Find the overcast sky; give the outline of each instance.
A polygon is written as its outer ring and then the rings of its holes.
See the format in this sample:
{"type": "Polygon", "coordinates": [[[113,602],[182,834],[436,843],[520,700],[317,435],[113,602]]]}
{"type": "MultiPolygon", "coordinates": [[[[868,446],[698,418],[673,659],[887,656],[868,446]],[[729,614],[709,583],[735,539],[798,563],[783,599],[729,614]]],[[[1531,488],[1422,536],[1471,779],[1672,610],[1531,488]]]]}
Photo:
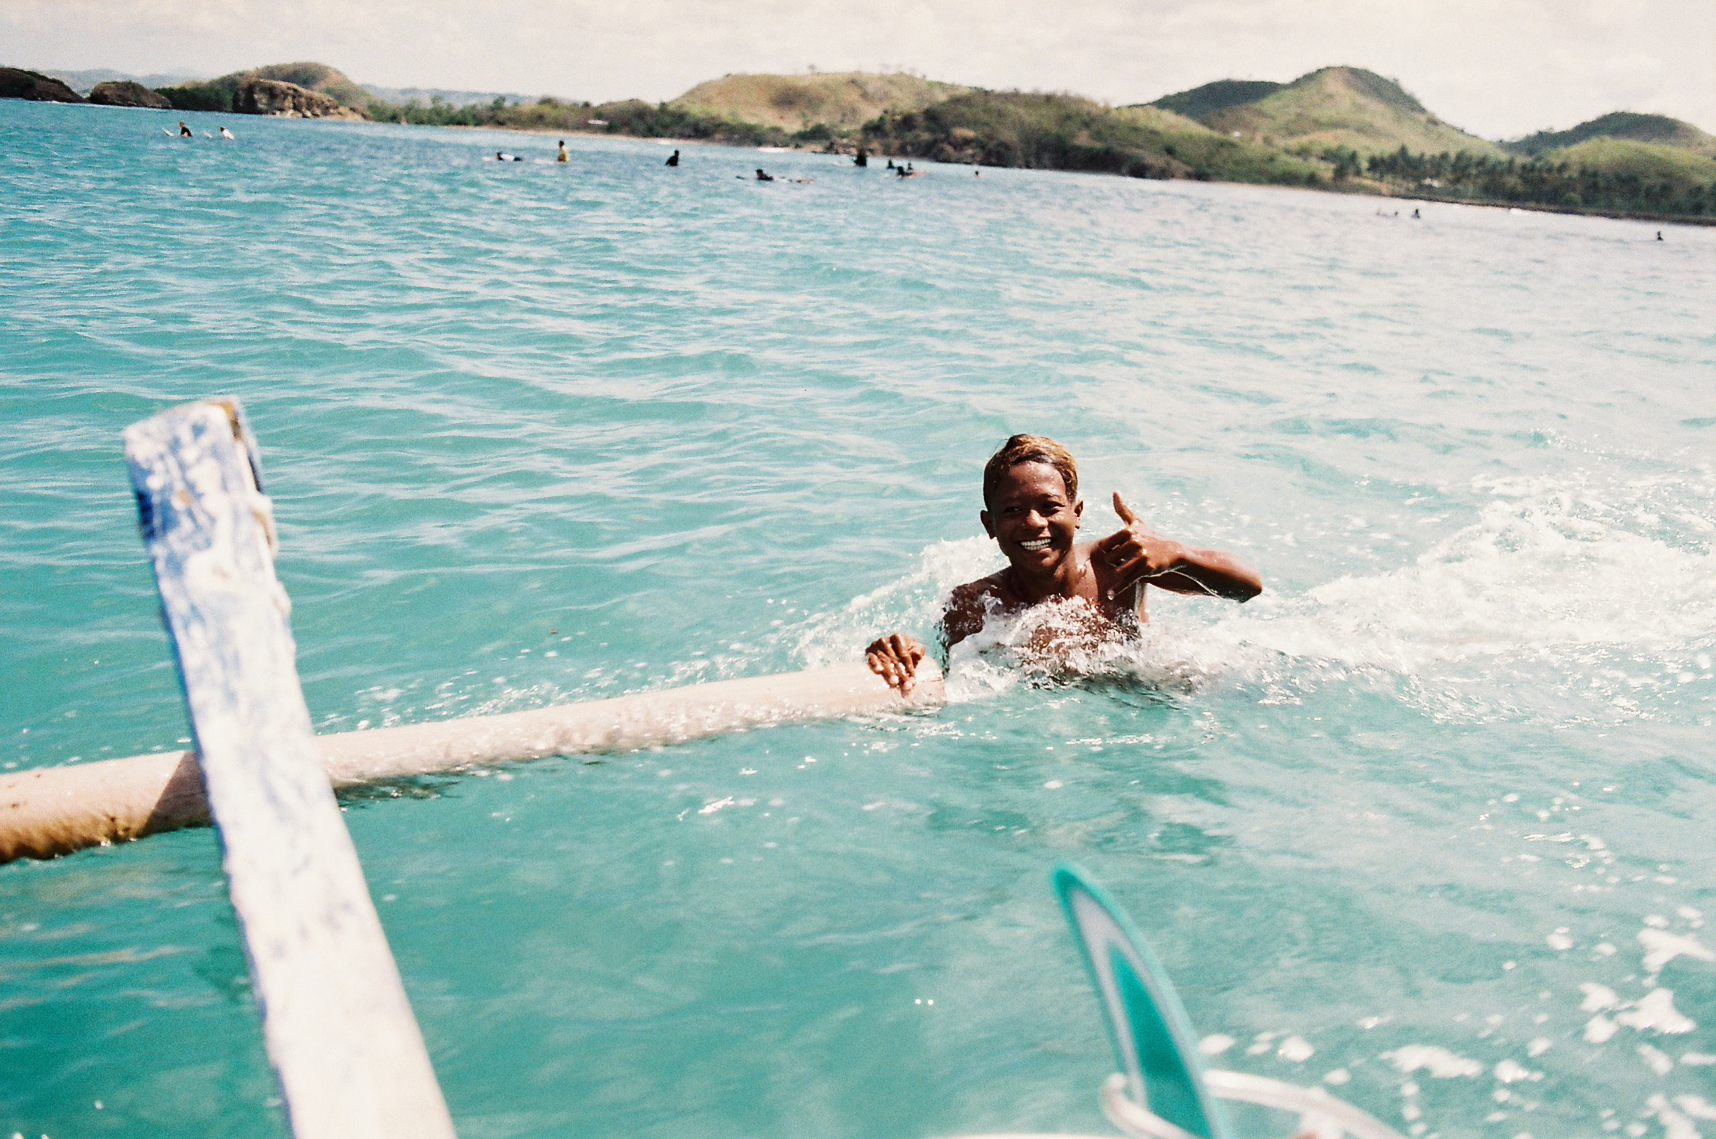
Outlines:
{"type": "Polygon", "coordinates": [[[723,73],[899,69],[986,87],[1068,91],[1116,103],[1143,102],[1221,77],[1288,80],[1321,66],[1350,63],[1396,79],[1444,120],[1491,138],[1515,137],[1544,127],[1563,128],[1615,109],[1664,113],[1716,132],[1716,0],[405,0],[0,0],[0,64],[24,67],[216,74],[272,62],[316,59],[368,84],[547,94],[597,101],[633,95],[659,101],[723,73]]]}

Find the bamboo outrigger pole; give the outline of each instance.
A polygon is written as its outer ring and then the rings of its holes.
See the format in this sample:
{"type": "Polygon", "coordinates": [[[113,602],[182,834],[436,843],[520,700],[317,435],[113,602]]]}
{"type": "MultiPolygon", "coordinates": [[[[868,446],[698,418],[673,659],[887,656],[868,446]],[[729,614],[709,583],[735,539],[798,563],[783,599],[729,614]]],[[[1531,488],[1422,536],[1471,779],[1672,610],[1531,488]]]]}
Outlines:
{"type": "MultiPolygon", "coordinates": [[[[623,752],[787,722],[933,708],[943,701],[942,677],[928,658],[919,665],[911,696],[902,698],[862,663],[790,673],[708,683],[520,712],[319,736],[314,740],[334,789],[552,756],[623,752]]],[[[210,821],[195,751],[184,750],[13,772],[0,777],[0,863],[18,858],[46,858],[210,821]]]]}

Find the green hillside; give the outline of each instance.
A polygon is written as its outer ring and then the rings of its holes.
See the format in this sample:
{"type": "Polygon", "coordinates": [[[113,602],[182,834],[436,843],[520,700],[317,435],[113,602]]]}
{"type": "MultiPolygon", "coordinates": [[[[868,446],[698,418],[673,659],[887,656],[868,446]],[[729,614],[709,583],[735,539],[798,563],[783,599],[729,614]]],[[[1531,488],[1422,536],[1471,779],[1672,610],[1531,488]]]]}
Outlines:
{"type": "Polygon", "coordinates": [[[1446,200],[1525,205],[1571,212],[1588,212],[1683,220],[1716,220],[1716,160],[1677,147],[1610,138],[1596,138],[1528,158],[1412,153],[1403,148],[1392,154],[1371,155],[1365,163],[1367,176],[1399,193],[1446,200]]]}
{"type": "Polygon", "coordinates": [[[862,128],[859,141],[877,152],[940,161],[996,166],[1100,172],[1159,179],[1181,178],[1311,185],[1323,179],[1318,163],[1249,142],[1220,135],[1189,119],[1156,107],[1113,108],[1074,96],[978,90],[959,95],[916,112],[882,116],[862,128]]]}
{"type": "Polygon", "coordinates": [[[1219,80],[1193,89],[1159,99],[1148,105],[1164,109],[1201,122],[1207,115],[1232,107],[1252,103],[1282,88],[1284,84],[1268,81],[1219,80]]]}
{"type": "Polygon", "coordinates": [[[665,105],[671,110],[694,115],[759,124],[796,134],[821,124],[834,132],[854,129],[886,113],[916,112],[971,89],[900,73],[886,74],[845,72],[798,75],[730,75],[700,84],[665,105]]]}
{"type": "Polygon", "coordinates": [[[1542,161],[1635,176],[1645,180],[1660,180],[1683,184],[1716,182],[1716,159],[1679,146],[1611,137],[1598,137],[1546,152],[1539,156],[1542,161]]]}
{"type": "Polygon", "coordinates": [[[1404,145],[1411,151],[1429,153],[1466,151],[1478,155],[1499,155],[1503,152],[1494,144],[1443,122],[1394,82],[1357,67],[1328,67],[1265,92],[1265,85],[1224,81],[1160,99],[1154,105],[1171,109],[1180,105],[1195,111],[1198,121],[1218,132],[1297,152],[1319,154],[1327,150],[1348,149],[1361,156],[1393,151],[1404,145]],[[1243,100],[1246,87],[1261,93],[1255,99],[1243,100]]]}
{"type": "Polygon", "coordinates": [[[1559,132],[1542,131],[1523,139],[1503,145],[1510,151],[1531,155],[1573,146],[1597,138],[1610,138],[1677,147],[1716,158],[1716,138],[1685,121],[1662,115],[1614,112],[1559,132]]]}

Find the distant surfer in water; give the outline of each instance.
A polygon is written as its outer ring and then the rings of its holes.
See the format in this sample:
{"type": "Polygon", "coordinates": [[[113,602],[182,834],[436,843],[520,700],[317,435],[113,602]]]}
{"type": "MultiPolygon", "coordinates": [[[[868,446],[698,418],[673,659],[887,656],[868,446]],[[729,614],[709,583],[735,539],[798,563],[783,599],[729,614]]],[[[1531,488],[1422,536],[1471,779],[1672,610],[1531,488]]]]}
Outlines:
{"type": "Polygon", "coordinates": [[[759,182],[771,182],[776,179],[767,173],[761,168],[757,168],[755,172],[755,179],[759,182]]]}
{"type": "Polygon", "coordinates": [[[558,141],[558,148],[555,163],[569,163],[569,154],[564,140],[558,141]]]}
{"type": "Polygon", "coordinates": [[[184,120],[179,121],[179,135],[186,138],[193,137],[193,133],[184,120]]]}
{"type": "Polygon", "coordinates": [[[219,136],[225,140],[234,140],[235,137],[226,126],[222,125],[218,128],[219,136]]]}
{"type": "MultiPolygon", "coordinates": [[[[1079,499],[1076,463],[1065,447],[1045,436],[1013,435],[989,460],[984,470],[982,525],[1010,562],[1002,571],[954,588],[936,633],[946,649],[980,631],[989,617],[1014,614],[1051,601],[1083,602],[1090,632],[1096,636],[1133,635],[1146,620],[1146,587],[1246,602],[1264,589],[1256,571],[1222,550],[1191,547],[1152,531],[1115,492],[1112,503],[1124,526],[1116,532],[1094,541],[1074,541],[1085,504],[1079,499]]],[[[902,693],[909,691],[927,646],[908,634],[899,632],[875,639],[865,650],[869,667],[902,693]]]]}
{"type": "Polygon", "coordinates": [[[664,166],[671,167],[678,167],[680,164],[680,151],[676,148],[666,161],[664,166]]]}

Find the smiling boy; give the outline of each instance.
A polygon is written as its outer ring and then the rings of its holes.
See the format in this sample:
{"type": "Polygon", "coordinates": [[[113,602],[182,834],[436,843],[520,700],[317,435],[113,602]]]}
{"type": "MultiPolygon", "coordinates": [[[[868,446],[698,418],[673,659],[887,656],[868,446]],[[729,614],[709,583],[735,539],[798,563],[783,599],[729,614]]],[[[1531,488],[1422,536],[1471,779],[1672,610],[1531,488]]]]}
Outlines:
{"type": "MultiPolygon", "coordinates": [[[[989,459],[984,471],[982,524],[1010,564],[994,574],[954,588],[937,632],[947,649],[982,629],[989,614],[1012,614],[1051,600],[1080,600],[1087,605],[1094,624],[1106,632],[1127,630],[1146,621],[1146,585],[1180,593],[1214,596],[1244,602],[1263,591],[1256,571],[1224,551],[1189,546],[1150,531],[1115,491],[1112,501],[1124,527],[1102,539],[1080,542],[1075,540],[1085,504],[1079,499],[1076,463],[1065,447],[1045,436],[1014,435],[989,459]]],[[[927,646],[906,633],[895,633],[877,639],[866,648],[868,666],[901,692],[908,692],[927,646]]]]}

